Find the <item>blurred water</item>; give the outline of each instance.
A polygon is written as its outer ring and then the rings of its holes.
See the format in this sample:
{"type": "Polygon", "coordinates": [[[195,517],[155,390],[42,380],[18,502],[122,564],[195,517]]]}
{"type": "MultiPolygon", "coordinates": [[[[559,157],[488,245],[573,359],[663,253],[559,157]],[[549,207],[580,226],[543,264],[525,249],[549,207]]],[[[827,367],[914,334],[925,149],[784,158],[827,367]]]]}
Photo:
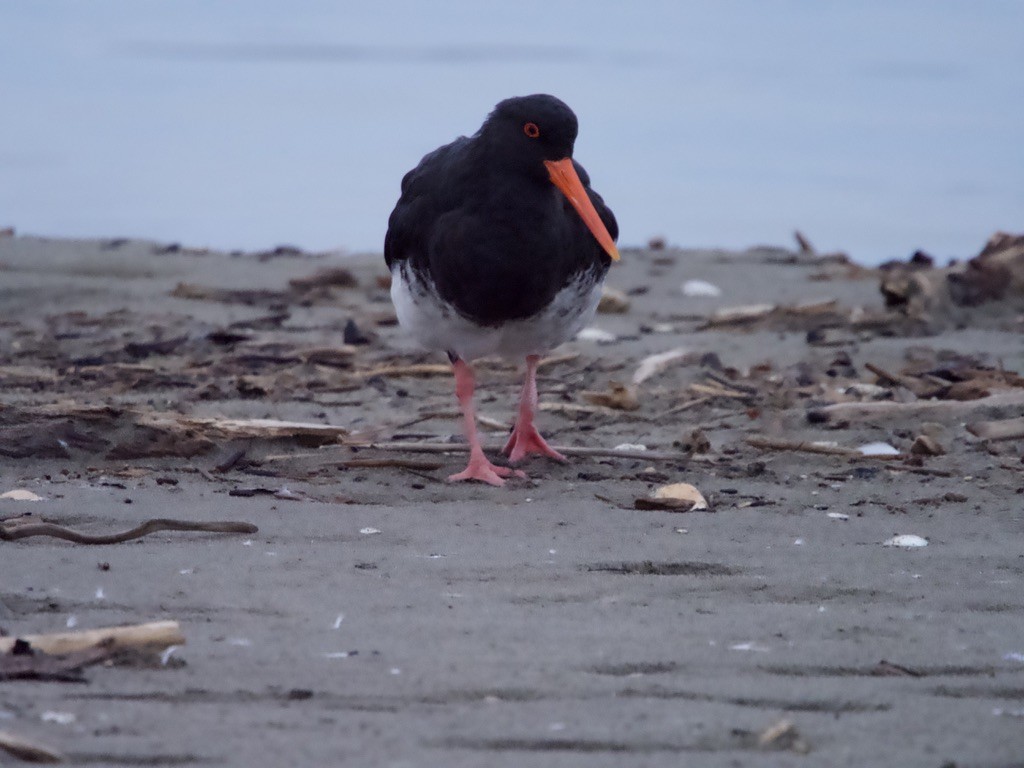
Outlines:
{"type": "Polygon", "coordinates": [[[429,149],[477,128],[496,100],[543,90],[567,100],[582,120],[576,154],[620,219],[623,243],[637,245],[658,234],[677,244],[741,247],[757,243],[789,243],[797,226],[822,250],[845,249],[861,261],[874,262],[923,248],[941,257],[971,255],[996,228],[1024,231],[1024,5],[1014,0],[812,2],[808,0],[619,3],[611,0],[526,0],[498,4],[454,0],[365,3],[180,0],[1,1],[0,6],[0,224],[45,235],[140,236],[227,248],[261,248],[287,242],[313,249],[379,250],[402,174],[429,149]]]}

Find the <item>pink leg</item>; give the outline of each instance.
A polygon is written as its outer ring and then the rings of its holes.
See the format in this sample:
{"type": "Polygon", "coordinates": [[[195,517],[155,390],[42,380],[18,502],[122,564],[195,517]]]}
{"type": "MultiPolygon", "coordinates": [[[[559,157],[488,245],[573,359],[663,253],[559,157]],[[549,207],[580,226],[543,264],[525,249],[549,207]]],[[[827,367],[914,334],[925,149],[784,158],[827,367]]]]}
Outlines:
{"type": "Polygon", "coordinates": [[[470,445],[470,457],[466,470],[448,477],[448,481],[478,480],[496,486],[504,485],[504,477],[514,476],[525,477],[524,472],[494,465],[485,456],[477,434],[475,409],[473,402],[473,395],[475,384],[473,369],[464,361],[458,358],[452,363],[456,384],[456,393],[463,416],[465,433],[470,445]]]}
{"type": "Polygon", "coordinates": [[[518,416],[512,433],[504,448],[504,452],[512,463],[517,463],[530,454],[540,454],[564,462],[568,461],[564,456],[550,447],[539,433],[534,424],[534,415],[537,403],[536,372],[539,355],[531,355],[526,358],[527,368],[520,400],[518,416]]]}

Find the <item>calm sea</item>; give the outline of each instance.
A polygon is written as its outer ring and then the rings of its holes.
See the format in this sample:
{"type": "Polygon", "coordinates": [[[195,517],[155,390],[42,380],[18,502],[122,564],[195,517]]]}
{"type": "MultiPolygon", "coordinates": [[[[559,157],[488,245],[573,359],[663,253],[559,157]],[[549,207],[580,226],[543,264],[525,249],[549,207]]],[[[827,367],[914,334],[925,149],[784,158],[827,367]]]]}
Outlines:
{"type": "Polygon", "coordinates": [[[576,155],[619,218],[623,244],[641,244],[657,234],[678,245],[741,247],[760,243],[789,244],[797,227],[821,250],[841,249],[867,264],[925,249],[941,258],[974,254],[994,229],[1024,230],[1024,3],[1016,0],[862,0],[856,3],[802,0],[735,0],[681,2],[586,0],[311,2],[171,0],[0,1],[0,225],[53,236],[137,236],[224,248],[261,248],[288,243],[311,249],[379,250],[401,176],[433,147],[475,130],[494,103],[507,96],[549,91],[569,102],[581,119],[576,155]]]}

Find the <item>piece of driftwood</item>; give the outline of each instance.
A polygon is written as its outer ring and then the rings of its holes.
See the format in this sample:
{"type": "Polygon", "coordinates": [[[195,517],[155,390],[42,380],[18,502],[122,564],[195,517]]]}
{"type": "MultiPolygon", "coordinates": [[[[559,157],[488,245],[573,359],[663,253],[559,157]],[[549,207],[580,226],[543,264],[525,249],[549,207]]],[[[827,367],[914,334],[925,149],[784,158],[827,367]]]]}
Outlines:
{"type": "Polygon", "coordinates": [[[297,422],[272,419],[240,419],[188,417],[170,413],[156,412],[158,413],[140,413],[137,418],[138,424],[164,430],[173,431],[193,430],[208,436],[212,435],[225,439],[250,438],[284,438],[301,436],[314,437],[343,437],[349,435],[349,430],[338,426],[306,422],[297,422]]]}
{"type": "Polygon", "coordinates": [[[777,309],[777,305],[771,304],[756,304],[750,305],[728,307],[717,310],[708,317],[700,330],[728,326],[752,323],[766,317],[777,309]]]}
{"type": "Polygon", "coordinates": [[[688,389],[692,392],[702,396],[715,397],[722,397],[734,399],[746,399],[751,397],[750,393],[745,392],[730,388],[728,389],[719,385],[708,385],[697,382],[689,385],[688,389]]]}
{"type": "Polygon", "coordinates": [[[836,446],[805,441],[798,441],[762,436],[749,436],[745,442],[751,446],[768,450],[789,451],[821,454],[860,459],[877,459],[888,460],[905,458],[900,454],[885,454],[881,455],[867,454],[858,449],[836,446]]]}
{"type": "Polygon", "coordinates": [[[821,444],[807,441],[799,441],[761,436],[751,436],[746,438],[745,442],[753,447],[771,450],[801,452],[841,456],[851,458],[864,458],[864,454],[859,450],[845,447],[821,444]]]}
{"type": "Polygon", "coordinates": [[[994,441],[1020,439],[1024,439],[1024,416],[1011,419],[977,422],[966,425],[966,429],[972,434],[982,439],[994,441]]]}
{"type": "Polygon", "coordinates": [[[186,640],[177,621],[157,621],[143,624],[69,632],[26,635],[19,637],[0,637],[0,653],[9,653],[19,639],[29,644],[31,648],[48,654],[63,655],[100,647],[116,651],[125,650],[161,650],[171,646],[185,644],[186,640]]]}
{"type": "Polygon", "coordinates": [[[106,545],[120,543],[138,538],[157,531],[167,530],[174,531],[251,534],[258,532],[258,527],[250,523],[233,521],[221,521],[203,522],[168,519],[151,519],[132,529],[114,534],[98,535],[85,534],[59,525],[19,517],[0,521],[0,540],[11,541],[36,536],[49,536],[79,544],[96,545],[106,545]]]}
{"type": "Polygon", "coordinates": [[[0,730],[0,749],[17,759],[32,763],[61,763],[64,759],[62,754],[50,748],[35,742],[30,741],[5,730],[0,730]]]}
{"type": "Polygon", "coordinates": [[[894,264],[883,272],[880,287],[887,306],[905,315],[933,321],[944,321],[951,308],[957,306],[969,307],[1024,294],[1024,236],[998,232],[992,236],[978,255],[963,263],[956,264],[944,269],[929,269],[925,263],[894,264]]]}
{"type": "Polygon", "coordinates": [[[756,387],[733,381],[724,376],[711,371],[705,371],[704,377],[730,390],[752,395],[756,395],[760,392],[756,387]]]}
{"type": "Polygon", "coordinates": [[[922,390],[921,383],[911,377],[893,373],[886,370],[872,363],[865,363],[864,367],[868,370],[876,375],[882,382],[887,382],[903,387],[916,395],[920,394],[922,390]]]}
{"type": "Polygon", "coordinates": [[[588,414],[602,414],[619,418],[623,418],[626,414],[619,410],[614,409],[606,405],[569,403],[546,401],[538,404],[538,410],[546,412],[560,413],[565,415],[588,414]]]}
{"type": "Polygon", "coordinates": [[[580,353],[574,352],[545,357],[538,361],[537,370],[538,370],[577,360],[580,356],[580,353]]]}
{"type": "Polygon", "coordinates": [[[989,408],[1007,407],[1024,405],[1024,391],[1017,389],[995,393],[987,397],[971,400],[919,400],[907,403],[892,401],[858,402],[837,403],[810,409],[807,414],[810,421],[817,423],[835,421],[853,420],[888,419],[895,416],[906,417],[918,416],[932,420],[943,418],[957,418],[989,408]]]}
{"type": "Polygon", "coordinates": [[[666,417],[682,412],[711,401],[713,398],[709,396],[703,396],[687,401],[673,407],[665,411],[653,420],[657,421],[666,417]]]}
{"type": "Polygon", "coordinates": [[[666,370],[673,365],[682,363],[693,358],[694,353],[684,348],[676,348],[667,351],[650,355],[642,360],[632,376],[632,383],[638,385],[666,370]]]}

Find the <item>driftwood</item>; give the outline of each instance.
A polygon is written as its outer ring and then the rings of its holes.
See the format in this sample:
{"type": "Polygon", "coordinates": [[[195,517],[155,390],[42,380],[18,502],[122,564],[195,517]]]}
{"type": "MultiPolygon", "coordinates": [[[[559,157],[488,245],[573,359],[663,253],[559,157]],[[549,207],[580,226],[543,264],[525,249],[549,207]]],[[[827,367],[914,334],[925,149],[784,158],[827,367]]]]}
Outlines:
{"type": "Polygon", "coordinates": [[[120,543],[138,538],[154,532],[164,530],[177,531],[250,534],[258,532],[258,527],[249,523],[232,521],[197,522],[171,519],[151,519],[136,527],[120,533],[101,535],[86,534],[58,525],[39,521],[33,516],[27,520],[21,516],[0,521],[0,540],[11,541],[36,536],[48,536],[86,545],[104,545],[120,543]]]}
{"type": "Polygon", "coordinates": [[[750,393],[730,388],[726,388],[720,385],[711,385],[699,383],[691,383],[688,388],[693,393],[711,398],[720,397],[735,399],[746,399],[751,397],[750,393]]]}
{"type": "Polygon", "coordinates": [[[920,382],[911,377],[893,373],[886,370],[877,365],[870,363],[865,363],[864,367],[878,377],[880,381],[889,383],[903,387],[916,395],[920,395],[923,390],[920,382]]]}
{"type": "Polygon", "coordinates": [[[625,412],[600,404],[586,404],[545,401],[538,404],[538,411],[558,413],[565,415],[574,416],[578,414],[599,414],[616,417],[620,419],[629,418],[625,412]]]}
{"type": "Polygon", "coordinates": [[[174,431],[193,430],[208,436],[216,436],[226,439],[249,438],[283,438],[300,436],[323,437],[343,437],[349,435],[349,430],[336,426],[316,423],[284,421],[272,419],[237,419],[188,417],[170,413],[140,413],[137,418],[138,424],[164,430],[174,431]]]}
{"type": "Polygon", "coordinates": [[[1024,405],[1024,391],[1015,389],[972,400],[920,400],[905,403],[892,401],[858,402],[837,403],[810,409],[808,413],[808,420],[817,423],[835,421],[854,420],[889,419],[897,416],[904,417],[918,416],[932,420],[943,418],[955,419],[990,408],[1010,407],[1024,405]]]}
{"type": "Polygon", "coordinates": [[[758,436],[750,436],[744,441],[753,447],[771,450],[802,452],[841,456],[849,458],[865,458],[864,454],[856,449],[829,445],[806,441],[798,441],[758,436]]]}
{"type": "Polygon", "coordinates": [[[908,316],[929,321],[941,319],[954,306],[968,307],[1024,295],[1024,236],[997,232],[988,242],[979,254],[965,263],[942,269],[931,269],[923,258],[908,264],[893,264],[883,272],[880,289],[888,306],[908,316]]]}
{"type": "Polygon", "coordinates": [[[49,634],[26,635],[19,638],[9,637],[0,637],[0,653],[9,653],[19,639],[29,644],[33,650],[56,655],[68,654],[100,647],[115,651],[128,650],[141,650],[156,651],[175,645],[185,644],[186,640],[177,621],[159,621],[144,624],[49,634]]]}
{"type": "Polygon", "coordinates": [[[684,402],[669,409],[663,412],[651,421],[658,421],[666,417],[682,412],[711,401],[713,398],[709,396],[704,396],[684,402]]]}
{"type": "Polygon", "coordinates": [[[650,355],[642,360],[632,376],[632,383],[638,385],[650,378],[659,374],[675,364],[680,364],[697,357],[694,353],[684,348],[676,348],[667,351],[650,355]]]}
{"type": "Polygon", "coordinates": [[[982,439],[996,441],[1003,440],[1024,439],[1024,417],[993,421],[977,422],[966,425],[966,429],[972,434],[982,439]]]}
{"type": "Polygon", "coordinates": [[[749,436],[745,442],[754,447],[770,450],[802,452],[839,456],[854,459],[872,459],[891,460],[904,458],[903,454],[885,454],[879,455],[867,454],[858,449],[817,443],[805,441],[798,441],[774,438],[763,436],[749,436]]]}

